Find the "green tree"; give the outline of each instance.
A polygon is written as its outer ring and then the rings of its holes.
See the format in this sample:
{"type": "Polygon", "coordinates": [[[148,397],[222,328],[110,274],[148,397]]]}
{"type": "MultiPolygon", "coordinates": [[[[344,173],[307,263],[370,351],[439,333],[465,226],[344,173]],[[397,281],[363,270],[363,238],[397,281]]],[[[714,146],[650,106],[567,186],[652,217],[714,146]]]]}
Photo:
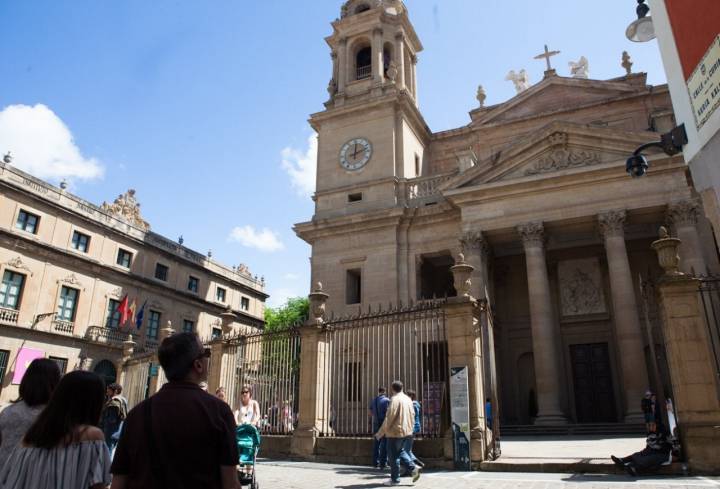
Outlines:
{"type": "Polygon", "coordinates": [[[265,320],[265,332],[271,332],[282,331],[287,329],[296,324],[303,322],[308,318],[309,312],[309,299],[301,297],[291,298],[282,306],[275,308],[266,307],[264,316],[265,320]]]}

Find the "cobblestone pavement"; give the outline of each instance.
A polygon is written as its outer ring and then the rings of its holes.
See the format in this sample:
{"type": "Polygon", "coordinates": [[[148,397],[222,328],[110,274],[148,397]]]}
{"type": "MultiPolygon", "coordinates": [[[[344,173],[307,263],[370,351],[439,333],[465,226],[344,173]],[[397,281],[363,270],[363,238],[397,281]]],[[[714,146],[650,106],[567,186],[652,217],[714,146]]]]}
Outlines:
{"type": "MultiPolygon", "coordinates": [[[[618,475],[602,475],[592,474],[584,475],[537,473],[450,472],[442,471],[427,471],[414,486],[419,488],[456,489],[514,489],[518,488],[539,489],[669,489],[720,489],[720,478],[698,477],[640,477],[636,479],[618,475]]],[[[297,462],[259,461],[257,469],[257,476],[261,489],[368,489],[382,487],[382,483],[388,479],[388,474],[369,468],[351,466],[297,462]]],[[[410,479],[404,479],[401,487],[412,486],[410,479]]]]}

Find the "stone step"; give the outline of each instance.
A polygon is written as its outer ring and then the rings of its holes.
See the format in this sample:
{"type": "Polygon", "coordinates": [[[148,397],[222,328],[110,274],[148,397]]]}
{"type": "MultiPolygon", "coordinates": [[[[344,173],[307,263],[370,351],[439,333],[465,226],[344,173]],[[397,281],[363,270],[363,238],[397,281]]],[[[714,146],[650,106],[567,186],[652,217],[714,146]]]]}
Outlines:
{"type": "MultiPolygon", "coordinates": [[[[497,472],[538,473],[570,473],[575,474],[582,473],[605,474],[625,474],[626,472],[618,467],[609,460],[603,459],[585,459],[574,461],[551,459],[536,459],[502,458],[495,461],[482,462],[479,467],[480,471],[497,472]]],[[[663,466],[652,474],[659,475],[671,475],[678,476],[685,475],[686,470],[683,464],[674,463],[668,466],[663,466]]]]}
{"type": "Polygon", "coordinates": [[[641,435],[645,434],[645,426],[641,424],[607,423],[601,424],[579,424],[557,425],[514,425],[502,426],[500,430],[501,436],[532,436],[555,435],[641,435]]]}

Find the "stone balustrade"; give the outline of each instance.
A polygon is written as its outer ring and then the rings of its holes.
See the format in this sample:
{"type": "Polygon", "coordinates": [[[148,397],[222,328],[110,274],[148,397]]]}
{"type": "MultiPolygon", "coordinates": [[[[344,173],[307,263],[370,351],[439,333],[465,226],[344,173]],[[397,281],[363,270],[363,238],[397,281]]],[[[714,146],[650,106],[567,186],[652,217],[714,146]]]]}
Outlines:
{"type": "Polygon", "coordinates": [[[0,308],[0,323],[13,324],[17,324],[18,320],[19,311],[14,309],[0,308]]]}
{"type": "Polygon", "coordinates": [[[74,322],[70,321],[61,320],[56,317],[53,321],[53,330],[62,333],[72,335],[74,332],[74,322]]]}
{"type": "Polygon", "coordinates": [[[440,188],[441,185],[452,178],[454,174],[445,174],[441,175],[435,175],[428,177],[424,177],[408,180],[406,190],[406,199],[409,201],[417,200],[441,195],[440,188]]]}
{"type": "Polygon", "coordinates": [[[114,343],[118,344],[127,341],[129,337],[129,333],[117,330],[118,329],[96,326],[90,326],[85,333],[85,338],[95,342],[110,343],[114,343]]]}

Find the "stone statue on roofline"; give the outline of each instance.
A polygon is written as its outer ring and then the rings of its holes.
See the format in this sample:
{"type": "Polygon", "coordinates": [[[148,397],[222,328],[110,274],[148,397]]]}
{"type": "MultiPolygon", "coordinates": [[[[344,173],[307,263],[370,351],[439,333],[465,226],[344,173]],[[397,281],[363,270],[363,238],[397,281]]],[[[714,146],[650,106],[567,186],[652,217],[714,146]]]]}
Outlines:
{"type": "Polygon", "coordinates": [[[516,73],[513,69],[509,72],[505,79],[507,81],[511,81],[514,83],[517,94],[519,94],[530,88],[530,84],[528,75],[526,69],[521,69],[519,73],[516,73]]]}
{"type": "Polygon", "coordinates": [[[101,209],[109,214],[145,231],[149,231],[150,227],[149,223],[143,219],[140,213],[140,204],[136,198],[134,189],[129,189],[125,194],[121,194],[114,200],[112,204],[105,202],[101,205],[101,209]]]}
{"type": "Polygon", "coordinates": [[[574,78],[589,79],[589,64],[587,58],[582,55],[578,62],[572,62],[572,61],[568,63],[571,71],[571,76],[574,78]]]}
{"type": "Polygon", "coordinates": [[[479,85],[478,88],[476,95],[476,99],[477,99],[479,103],[481,108],[484,107],[486,98],[487,98],[487,94],[486,91],[482,85],[479,85]]]}

